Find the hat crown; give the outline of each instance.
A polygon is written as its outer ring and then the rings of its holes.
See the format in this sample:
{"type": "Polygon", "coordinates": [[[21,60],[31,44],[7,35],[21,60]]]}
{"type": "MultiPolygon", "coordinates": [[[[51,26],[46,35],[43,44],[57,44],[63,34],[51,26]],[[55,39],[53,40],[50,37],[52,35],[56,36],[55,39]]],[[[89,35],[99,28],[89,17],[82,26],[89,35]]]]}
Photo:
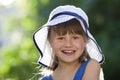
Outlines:
{"type": "Polygon", "coordinates": [[[56,8],[50,13],[49,17],[48,22],[51,20],[53,16],[59,13],[66,12],[67,11],[68,12],[72,12],[81,16],[86,22],[88,25],[88,18],[85,12],[80,8],[76,7],[72,5],[66,5],[64,6],[60,6],[56,8]]]}

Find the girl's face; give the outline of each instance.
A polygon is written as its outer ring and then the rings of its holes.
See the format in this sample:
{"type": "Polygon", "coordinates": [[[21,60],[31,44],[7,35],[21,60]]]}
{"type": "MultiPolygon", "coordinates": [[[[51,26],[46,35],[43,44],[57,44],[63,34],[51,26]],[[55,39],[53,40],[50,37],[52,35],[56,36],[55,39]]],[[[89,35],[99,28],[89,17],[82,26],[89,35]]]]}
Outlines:
{"type": "Polygon", "coordinates": [[[54,32],[52,32],[50,36],[50,39],[49,39],[53,52],[53,54],[57,56],[58,57],[58,61],[61,62],[69,63],[77,61],[78,63],[79,59],[79,58],[83,52],[85,48],[86,44],[86,42],[82,35],[73,33],[73,34],[68,33],[64,35],[59,35],[54,32]]]}

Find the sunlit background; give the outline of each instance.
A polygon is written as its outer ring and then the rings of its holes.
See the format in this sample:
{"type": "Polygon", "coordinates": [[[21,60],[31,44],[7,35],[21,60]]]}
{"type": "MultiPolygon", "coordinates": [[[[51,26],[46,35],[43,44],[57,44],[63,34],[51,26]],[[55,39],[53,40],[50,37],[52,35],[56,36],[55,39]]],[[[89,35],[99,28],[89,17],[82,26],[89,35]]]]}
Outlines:
{"type": "Polygon", "coordinates": [[[90,30],[98,42],[102,49],[104,55],[105,55],[106,59],[104,64],[102,64],[105,76],[105,80],[120,80],[119,73],[120,75],[120,66],[119,61],[120,61],[119,57],[120,51],[120,37],[119,39],[120,33],[120,9],[119,11],[120,5],[120,0],[0,0],[0,80],[36,80],[41,76],[40,73],[39,69],[43,68],[36,63],[39,56],[39,53],[36,48],[33,42],[32,37],[32,36],[36,29],[37,29],[41,26],[47,21],[50,11],[54,8],[60,5],[70,4],[73,5],[81,7],[87,14],[89,18],[90,26],[90,30]],[[39,72],[39,75],[36,74],[39,72]]]}

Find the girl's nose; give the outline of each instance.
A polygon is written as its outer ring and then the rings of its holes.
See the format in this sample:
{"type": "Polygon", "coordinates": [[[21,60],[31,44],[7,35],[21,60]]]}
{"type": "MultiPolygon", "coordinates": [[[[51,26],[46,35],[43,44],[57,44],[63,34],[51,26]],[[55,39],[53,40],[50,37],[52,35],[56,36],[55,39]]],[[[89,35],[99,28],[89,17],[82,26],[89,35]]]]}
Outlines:
{"type": "Polygon", "coordinates": [[[72,41],[69,37],[65,39],[64,46],[67,47],[71,47],[72,45],[72,41]]]}

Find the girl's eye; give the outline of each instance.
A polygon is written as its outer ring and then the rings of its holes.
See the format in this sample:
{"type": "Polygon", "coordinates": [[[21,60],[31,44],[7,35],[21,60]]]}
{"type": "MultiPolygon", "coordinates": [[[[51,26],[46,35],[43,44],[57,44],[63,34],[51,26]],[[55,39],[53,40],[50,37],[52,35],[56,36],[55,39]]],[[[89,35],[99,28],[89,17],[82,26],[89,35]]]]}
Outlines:
{"type": "Polygon", "coordinates": [[[63,40],[65,38],[61,37],[56,38],[59,40],[63,40]]]}
{"type": "Polygon", "coordinates": [[[80,37],[74,36],[73,39],[78,39],[80,37]]]}

